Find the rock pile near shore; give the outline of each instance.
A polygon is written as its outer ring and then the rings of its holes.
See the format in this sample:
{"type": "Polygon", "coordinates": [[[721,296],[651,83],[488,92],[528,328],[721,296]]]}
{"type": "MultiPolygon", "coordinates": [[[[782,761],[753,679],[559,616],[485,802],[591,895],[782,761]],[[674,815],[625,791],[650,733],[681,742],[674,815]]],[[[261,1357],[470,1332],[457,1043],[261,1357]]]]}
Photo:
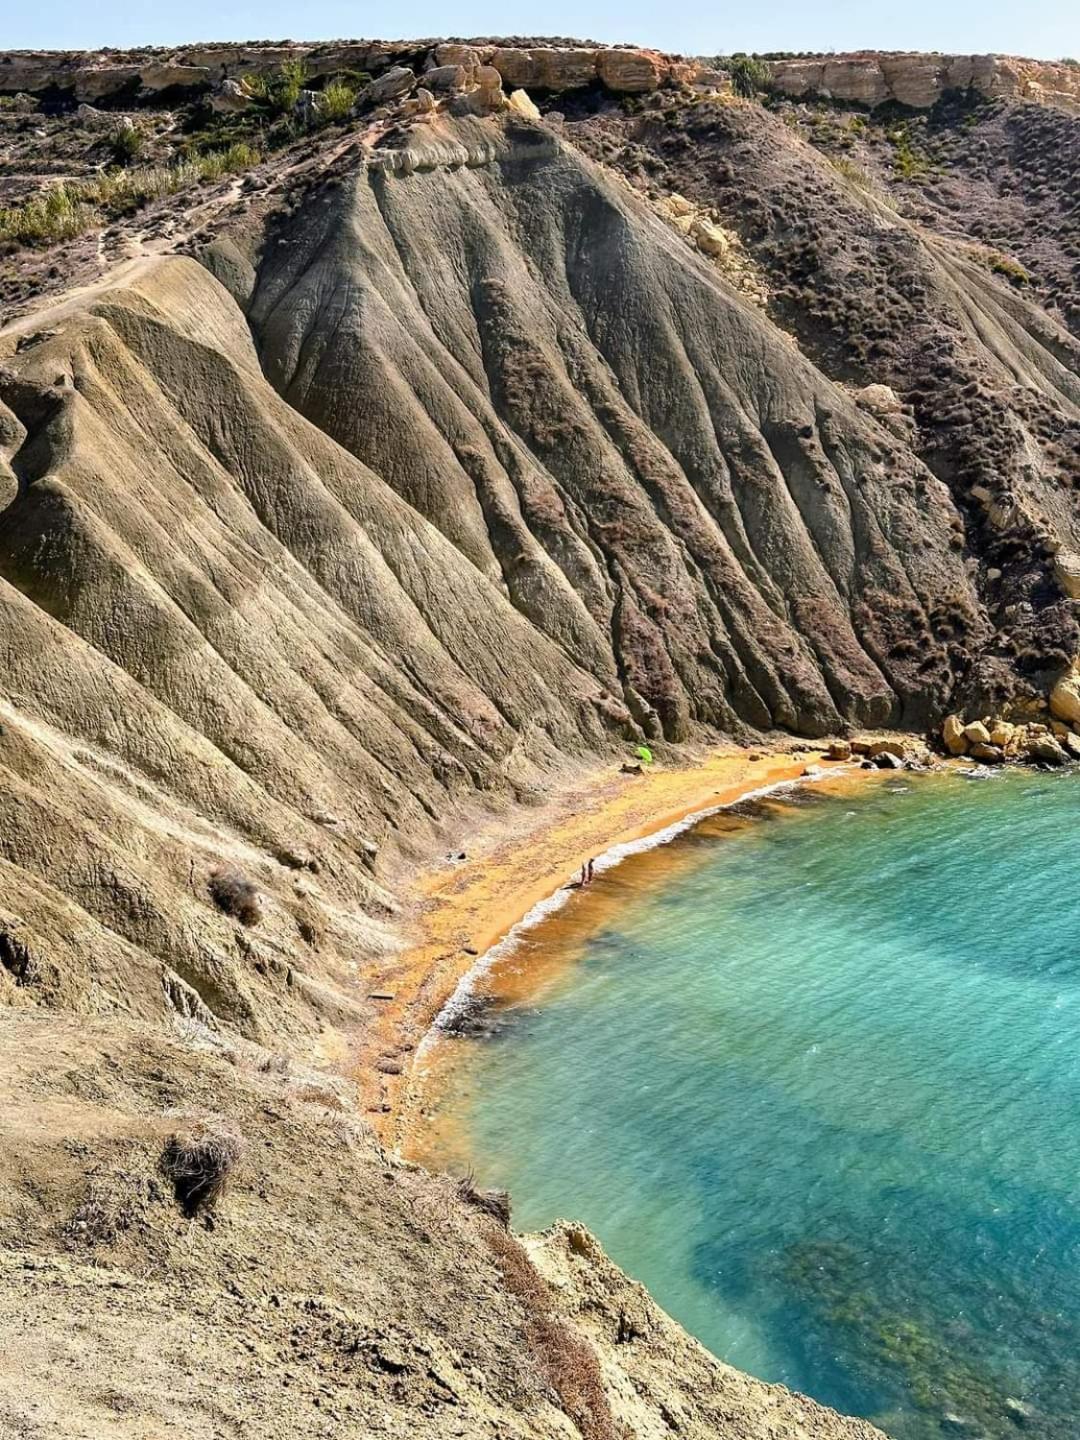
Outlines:
{"type": "Polygon", "coordinates": [[[948,754],[955,757],[965,756],[984,764],[1018,761],[1056,766],[1080,759],[1080,735],[1057,718],[1047,723],[1032,721],[1013,723],[1001,717],[990,716],[966,722],[960,714],[950,714],[941,727],[941,739],[948,754]]]}
{"type": "Polygon", "coordinates": [[[912,736],[892,735],[885,737],[869,737],[834,741],[827,747],[826,758],[831,761],[840,762],[859,760],[864,768],[886,769],[925,770],[932,767],[933,759],[929,746],[912,736]]]}

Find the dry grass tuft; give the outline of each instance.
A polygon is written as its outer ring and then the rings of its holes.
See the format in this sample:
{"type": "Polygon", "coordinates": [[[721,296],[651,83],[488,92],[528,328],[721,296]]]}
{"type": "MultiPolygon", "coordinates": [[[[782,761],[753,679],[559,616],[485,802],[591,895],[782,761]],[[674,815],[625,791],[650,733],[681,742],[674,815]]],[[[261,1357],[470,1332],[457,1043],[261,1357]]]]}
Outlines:
{"type": "Polygon", "coordinates": [[[457,1192],[460,1199],[469,1206],[480,1211],[496,1221],[505,1229],[509,1230],[511,1217],[511,1204],[509,1192],[502,1190],[481,1188],[476,1183],[474,1175],[471,1171],[457,1182],[457,1192]]]}
{"type": "Polygon", "coordinates": [[[214,150],[177,163],[111,170],[90,180],[60,182],[18,205],[0,208],[0,244],[18,246],[47,246],[75,237],[152,202],[202,183],[215,183],[227,175],[248,170],[261,161],[262,153],[247,143],[237,142],[224,149],[214,150]]]}
{"type": "Polygon", "coordinates": [[[212,872],[208,881],[208,891],[213,902],[222,912],[248,925],[257,924],[261,913],[259,892],[253,882],[237,871],[222,868],[212,872]]]}
{"type": "Polygon", "coordinates": [[[161,1160],[161,1172],[172,1181],[178,1202],[190,1219],[203,1210],[213,1208],[224,1194],[243,1153],[243,1140],[238,1130],[229,1122],[222,1120],[194,1121],[188,1128],[171,1136],[166,1145],[161,1160]]]}

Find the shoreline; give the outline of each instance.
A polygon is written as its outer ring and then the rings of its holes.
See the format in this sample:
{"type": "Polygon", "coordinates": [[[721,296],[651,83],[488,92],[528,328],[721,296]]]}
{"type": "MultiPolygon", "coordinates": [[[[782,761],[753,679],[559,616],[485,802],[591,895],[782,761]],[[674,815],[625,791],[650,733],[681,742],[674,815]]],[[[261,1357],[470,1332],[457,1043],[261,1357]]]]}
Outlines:
{"type": "MultiPolygon", "coordinates": [[[[425,1079],[418,1067],[437,1019],[467,977],[491,964],[491,954],[528,920],[534,925],[577,892],[568,889],[585,859],[596,858],[601,872],[636,851],[661,845],[711,813],[727,808],[754,794],[799,782],[826,757],[824,749],[793,744],[790,749],[749,749],[727,746],[703,750],[685,766],[628,776],[609,765],[568,786],[536,811],[516,809],[480,827],[470,839],[467,859],[437,863],[418,875],[406,924],[408,944],[374,976],[369,995],[379,1007],[352,1067],[366,1116],[382,1142],[401,1152],[418,1117],[425,1079]]],[[[847,768],[838,762],[837,777],[847,768]]]]}
{"type": "MultiPolygon", "coordinates": [[[[468,947],[455,983],[445,990],[446,971],[438,977],[444,984],[443,1000],[429,1010],[424,1031],[415,1045],[390,1117],[392,1142],[400,1157],[437,1170],[446,1168],[441,1121],[436,1121],[442,1089],[457,1061],[453,1051],[455,1006],[465,1015],[478,997],[482,1003],[528,1003],[576,962],[582,931],[592,934],[612,913],[602,888],[582,896],[575,872],[558,882],[516,919],[501,925],[486,948],[468,947]],[[558,959],[546,958],[537,971],[535,957],[523,963],[519,958],[529,931],[550,923],[563,929],[554,943],[558,959]],[[580,920],[575,898],[582,902],[588,923],[580,920]]],[[[750,776],[715,791],[706,806],[678,810],[674,816],[658,812],[630,838],[620,834],[593,858],[597,877],[628,861],[666,848],[680,836],[730,812],[745,801],[788,796],[806,786],[819,787],[834,797],[898,776],[892,770],[865,770],[853,760],[830,760],[823,749],[790,751],[710,751],[706,759],[665,775],[687,781],[713,779],[713,766],[740,761],[760,766],[756,783],[750,776]]],[[[950,757],[930,767],[938,774],[971,774],[961,757],[950,757]]],[[[545,841],[551,823],[540,823],[524,840],[526,856],[545,841]]],[[[1002,774],[1002,770],[976,767],[980,779],[1002,774]]],[[[604,773],[590,777],[592,787],[603,789],[604,773]]],[[[893,738],[896,732],[878,732],[869,739],[893,738]]],[[[602,807],[600,817],[609,817],[611,807],[602,807]]],[[[646,880],[647,887],[657,881],[655,873],[646,880]]]]}
{"type": "MultiPolygon", "coordinates": [[[[468,1004],[477,984],[515,950],[521,937],[564,908],[580,890],[580,883],[571,879],[537,903],[492,946],[477,956],[437,1014],[416,1051],[414,1066],[422,1060],[429,1045],[437,1043],[445,1020],[451,1022],[468,1004]]],[[[799,776],[771,781],[741,793],[734,799],[721,801],[686,816],[634,840],[612,844],[594,858],[594,874],[599,875],[621,864],[627,859],[667,844],[706,820],[745,802],[783,793],[804,784],[829,778],[830,772],[811,773],[812,761],[799,776]]],[[[838,766],[831,774],[838,776],[846,772],[838,766]]]]}

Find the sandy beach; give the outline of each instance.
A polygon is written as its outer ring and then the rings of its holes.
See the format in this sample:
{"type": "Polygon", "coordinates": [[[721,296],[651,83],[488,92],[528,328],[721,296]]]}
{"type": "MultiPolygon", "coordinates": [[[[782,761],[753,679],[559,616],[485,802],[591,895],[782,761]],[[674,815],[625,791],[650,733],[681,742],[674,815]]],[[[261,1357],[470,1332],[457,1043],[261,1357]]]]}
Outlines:
{"type": "Polygon", "coordinates": [[[377,1003],[376,1019],[354,1063],[367,1117],[386,1144],[402,1145],[415,1099],[411,1070],[418,1046],[465,973],[537,904],[575,880],[585,860],[660,832],[692,815],[735,802],[753,790],[801,778],[824,754],[816,749],[773,752],[725,747],[704,752],[697,763],[679,768],[654,767],[641,775],[626,775],[611,764],[569,788],[537,810],[519,811],[469,838],[464,861],[445,861],[419,878],[405,925],[411,942],[380,971],[369,992],[377,1003]]]}

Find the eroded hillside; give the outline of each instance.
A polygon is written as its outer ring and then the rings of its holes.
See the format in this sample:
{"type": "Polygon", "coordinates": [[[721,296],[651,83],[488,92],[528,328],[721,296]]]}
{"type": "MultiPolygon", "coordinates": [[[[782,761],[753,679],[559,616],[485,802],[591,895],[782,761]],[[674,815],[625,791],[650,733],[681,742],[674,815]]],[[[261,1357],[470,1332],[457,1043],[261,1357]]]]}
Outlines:
{"type": "Polygon", "coordinates": [[[11,1081],[34,1105],[11,1122],[0,1186],[7,1273],[34,1277],[0,1402],[16,1434],[127,1434],[172,1424],[169,1374],[197,1409],[192,1434],[665,1435],[870,1435],[870,1428],[732,1375],[705,1357],[571,1228],[524,1253],[473,1195],[397,1165],[347,1116],[351,1093],[290,1081],[274,1052],[330,1063],[357,1052],[383,999],[371,981],[401,941],[396,908],[410,874],[493,813],[511,813],[646,738],[674,762],[687,744],[887,725],[922,731],[953,709],[1034,711],[1080,649],[1074,595],[1080,407],[1074,204],[1038,156],[1077,154],[1077,120],[1008,93],[933,112],[937,149],[923,171],[896,157],[929,153],[922,123],[852,115],[837,100],[736,98],[723,74],[649,51],[521,44],[369,46],[351,80],[340,47],[224,61],[132,57],[14,62],[29,97],[3,109],[7,324],[0,331],[0,979],[11,1081]],[[231,1114],[265,1155],[215,1228],[189,1230],[153,1166],[174,1110],[231,1114]],[[108,1387],[77,1367],[69,1406],[52,1409],[9,1377],[68,1364],[48,1318],[59,1306],[94,1335],[116,1323],[108,1387]],[[972,175],[989,203],[1019,173],[1020,198],[992,236],[962,202],[972,175]],[[124,1308],[101,1275],[127,1294],[153,1337],[128,1364],[124,1308]],[[191,1357],[174,1350],[181,1323],[205,1336],[191,1357]],[[1024,282],[992,259],[1016,254],[1032,269],[1024,282]]]}

